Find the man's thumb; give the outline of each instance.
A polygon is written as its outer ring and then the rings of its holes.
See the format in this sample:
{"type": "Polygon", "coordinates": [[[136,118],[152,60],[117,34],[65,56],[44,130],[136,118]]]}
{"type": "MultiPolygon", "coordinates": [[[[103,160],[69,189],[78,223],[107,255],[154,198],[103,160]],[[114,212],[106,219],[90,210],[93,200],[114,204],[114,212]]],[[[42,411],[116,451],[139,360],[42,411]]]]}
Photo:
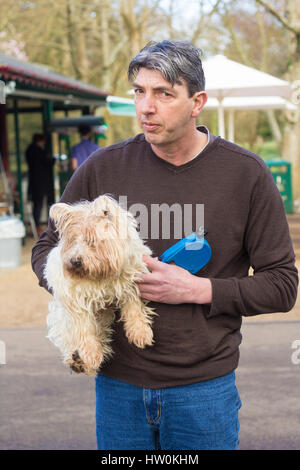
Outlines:
{"type": "Polygon", "coordinates": [[[143,255],[143,261],[146,263],[147,267],[151,269],[151,271],[157,267],[160,262],[158,261],[158,257],[153,258],[149,256],[145,255],[143,255]]]}

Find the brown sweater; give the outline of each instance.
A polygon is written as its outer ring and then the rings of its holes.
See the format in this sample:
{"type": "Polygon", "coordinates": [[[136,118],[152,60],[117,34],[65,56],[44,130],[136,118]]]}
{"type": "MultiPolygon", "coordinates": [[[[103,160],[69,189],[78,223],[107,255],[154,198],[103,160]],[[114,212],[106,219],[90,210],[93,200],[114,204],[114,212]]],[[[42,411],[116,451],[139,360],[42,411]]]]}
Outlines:
{"type": "MultiPolygon", "coordinates": [[[[212,249],[212,259],[197,275],[210,278],[212,282],[212,301],[211,305],[187,304],[173,305],[151,302],[159,315],[155,319],[153,328],[155,345],[142,350],[128,343],[121,322],[114,322],[113,358],[100,371],[104,375],[147,388],[161,388],[188,384],[211,379],[224,375],[235,369],[238,364],[242,317],[266,313],[290,311],[296,301],[298,281],[295,259],[282,200],[269,169],[258,156],[223,139],[212,135],[208,146],[194,159],[180,166],[175,166],[156,156],[142,134],[138,134],[135,138],[98,150],[75,172],[62,197],[62,202],[74,202],[83,199],[92,200],[101,194],[108,193],[116,198],[127,196],[127,207],[140,203],[146,206],[150,215],[152,205],[166,203],[170,208],[173,204],[188,205],[204,204],[204,225],[208,233],[206,238],[212,249]],[[254,275],[249,277],[248,272],[250,265],[254,270],[254,275]]],[[[57,242],[57,235],[50,220],[48,228],[33,249],[32,264],[41,286],[47,287],[42,273],[47,254],[57,242]]],[[[159,229],[159,236],[151,237],[151,219],[149,215],[148,238],[146,242],[153,251],[153,256],[159,256],[176,241],[172,219],[170,234],[167,239],[159,229]]],[[[193,210],[193,230],[197,230],[195,216],[193,210]]]]}

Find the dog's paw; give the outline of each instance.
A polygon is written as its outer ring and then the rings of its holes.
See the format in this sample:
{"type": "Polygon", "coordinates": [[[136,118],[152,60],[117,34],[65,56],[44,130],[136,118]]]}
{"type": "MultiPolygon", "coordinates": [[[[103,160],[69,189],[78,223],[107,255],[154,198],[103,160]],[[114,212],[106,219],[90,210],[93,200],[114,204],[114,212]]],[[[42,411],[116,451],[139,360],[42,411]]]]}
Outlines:
{"type": "Polygon", "coordinates": [[[136,321],[131,327],[127,328],[126,329],[126,335],[128,339],[129,342],[134,344],[138,347],[142,349],[153,344],[153,332],[151,327],[149,324],[136,321]]]}
{"type": "Polygon", "coordinates": [[[85,368],[87,375],[90,375],[88,371],[92,370],[96,370],[100,367],[104,360],[104,350],[102,344],[96,339],[89,337],[82,346],[82,348],[80,351],[80,356],[84,362],[85,368]]]}
{"type": "Polygon", "coordinates": [[[95,377],[97,374],[100,365],[102,361],[102,355],[97,357],[91,362],[82,360],[77,350],[72,355],[71,359],[67,360],[66,364],[70,366],[71,370],[79,374],[79,373],[83,373],[89,376],[95,377]]]}
{"type": "Polygon", "coordinates": [[[95,376],[100,368],[104,360],[102,352],[101,354],[96,355],[85,360],[84,369],[85,367],[85,373],[86,375],[95,376]]]}
{"type": "Polygon", "coordinates": [[[75,351],[72,355],[71,359],[66,360],[66,364],[70,366],[71,370],[77,373],[85,373],[85,365],[81,358],[80,357],[78,351],[75,351]]]}

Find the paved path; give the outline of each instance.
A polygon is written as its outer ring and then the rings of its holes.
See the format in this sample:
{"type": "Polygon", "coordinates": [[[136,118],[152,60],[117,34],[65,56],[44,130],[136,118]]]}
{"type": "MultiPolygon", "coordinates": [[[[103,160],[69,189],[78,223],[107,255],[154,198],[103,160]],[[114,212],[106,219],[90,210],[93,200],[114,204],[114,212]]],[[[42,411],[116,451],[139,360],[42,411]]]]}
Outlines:
{"type": "Polygon", "coordinates": [[[296,365],[292,363],[291,357],[294,352],[300,360],[300,348],[298,347],[299,354],[291,347],[293,342],[300,339],[300,321],[280,321],[270,322],[244,323],[242,328],[243,340],[241,348],[241,354],[239,367],[237,371],[237,384],[243,404],[240,413],[241,428],[240,433],[240,449],[260,449],[271,450],[288,449],[293,450],[300,449],[300,402],[299,398],[300,382],[300,364],[296,365]]]}
{"type": "MultiPolygon", "coordinates": [[[[9,328],[0,330],[0,340],[5,341],[7,352],[7,364],[0,367],[0,449],[96,449],[94,414],[95,400],[93,379],[84,376],[72,374],[61,364],[58,351],[45,337],[46,332],[44,328],[9,328]]],[[[293,351],[291,347],[293,341],[300,338],[300,322],[296,321],[274,322],[244,323],[242,330],[243,336],[240,364],[237,373],[237,383],[243,404],[240,413],[240,449],[300,449],[300,402],[299,398],[300,382],[300,365],[293,365],[291,358],[293,351]]]]}

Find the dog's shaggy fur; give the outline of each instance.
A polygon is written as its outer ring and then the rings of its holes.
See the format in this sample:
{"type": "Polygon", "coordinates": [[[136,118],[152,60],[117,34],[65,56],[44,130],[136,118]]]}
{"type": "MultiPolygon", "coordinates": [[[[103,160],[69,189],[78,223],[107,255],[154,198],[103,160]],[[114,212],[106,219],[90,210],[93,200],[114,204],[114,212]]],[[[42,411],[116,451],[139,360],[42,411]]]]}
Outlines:
{"type": "Polygon", "coordinates": [[[55,223],[59,234],[59,243],[48,255],[44,275],[53,294],[53,299],[49,304],[49,313],[47,317],[48,337],[62,352],[64,362],[77,372],[82,372],[92,376],[96,375],[102,363],[112,355],[111,339],[115,310],[120,309],[120,320],[124,322],[125,333],[129,341],[140,348],[153,344],[152,318],[155,313],[140,296],[136,282],[142,273],[148,272],[142,258],[144,254],[151,255],[151,251],[139,237],[134,217],[109,196],[103,195],[91,202],[86,201],[71,205],[60,203],[54,204],[50,210],[50,216],[55,223]]]}

